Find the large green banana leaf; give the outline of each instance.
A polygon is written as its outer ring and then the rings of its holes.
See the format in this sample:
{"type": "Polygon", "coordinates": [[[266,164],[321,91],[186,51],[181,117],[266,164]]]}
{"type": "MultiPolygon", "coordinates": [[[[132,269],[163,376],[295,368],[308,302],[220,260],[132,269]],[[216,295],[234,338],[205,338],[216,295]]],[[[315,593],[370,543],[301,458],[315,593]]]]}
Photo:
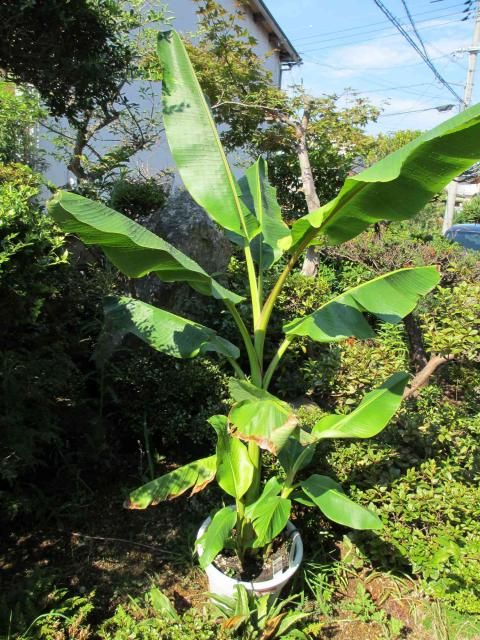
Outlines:
{"type": "Polygon", "coordinates": [[[155,234],[118,212],[111,209],[100,203],[66,191],[58,191],[48,204],[49,212],[64,231],[77,235],[85,244],[100,246],[110,261],[122,272],[129,277],[138,278],[153,273],[163,282],[185,282],[200,293],[222,300],[228,300],[236,304],[241,301],[241,297],[227,290],[206,273],[197,263],[155,234]]]}
{"type": "Polygon", "coordinates": [[[321,306],[316,312],[305,317],[292,320],[283,327],[285,334],[292,336],[307,336],[319,342],[329,342],[340,341],[349,337],[372,338],[375,334],[364,316],[364,312],[369,312],[384,322],[397,323],[414,309],[420,296],[429,292],[440,281],[440,276],[435,267],[418,267],[401,269],[378,277],[359,286],[352,288],[321,306]]]}
{"type": "Polygon", "coordinates": [[[127,297],[108,297],[105,302],[104,308],[105,316],[105,328],[108,333],[120,338],[130,333],[135,335],[155,349],[176,358],[192,358],[207,351],[215,351],[227,357],[237,359],[240,354],[239,349],[227,340],[220,337],[211,329],[138,300],[127,297]]]}
{"type": "MultiPolygon", "coordinates": [[[[351,528],[363,530],[373,530],[382,528],[382,523],[376,514],[362,506],[357,504],[348,498],[344,492],[340,484],[325,475],[314,474],[300,484],[308,499],[313,502],[330,520],[351,528]]],[[[305,503],[301,498],[296,501],[309,504],[308,500],[305,503]]]]}
{"type": "Polygon", "coordinates": [[[256,539],[253,543],[253,548],[263,547],[268,544],[285,529],[291,510],[291,500],[280,496],[282,485],[274,476],[266,484],[259,498],[253,503],[246,507],[245,511],[245,515],[252,523],[256,535],[256,539]]]}
{"type": "Polygon", "coordinates": [[[163,118],[167,139],[178,170],[187,189],[196,202],[206,210],[210,217],[223,227],[249,240],[261,230],[255,217],[245,206],[240,199],[241,191],[230,169],[211,113],[183,44],[178,34],[173,30],[159,34],[157,54],[163,66],[162,98],[163,104],[163,118]]]}
{"type": "Polygon", "coordinates": [[[260,447],[277,455],[297,426],[297,420],[291,407],[286,402],[282,401],[263,389],[259,388],[244,380],[231,379],[229,387],[231,395],[236,402],[229,414],[229,419],[233,426],[232,435],[242,440],[255,442],[260,447]]]}
{"type": "Polygon", "coordinates": [[[282,218],[281,209],[276,197],[276,188],[271,185],[268,179],[268,167],[266,161],[260,157],[256,162],[247,169],[244,176],[238,181],[242,192],[242,199],[250,210],[254,211],[262,230],[261,235],[255,237],[252,242],[252,254],[261,269],[267,269],[279,259],[290,246],[292,241],[290,230],[282,218]]]}
{"type": "Polygon", "coordinates": [[[238,439],[229,437],[228,428],[228,420],[226,416],[218,415],[211,417],[208,421],[213,427],[217,434],[217,445],[216,449],[217,465],[216,479],[221,488],[228,494],[237,499],[242,498],[249,488],[252,482],[254,473],[254,466],[249,456],[247,446],[238,439]]]}
{"type": "Polygon", "coordinates": [[[236,511],[227,506],[222,508],[215,514],[202,537],[197,542],[197,547],[201,547],[201,553],[199,552],[199,563],[202,568],[206,568],[215,558],[224,547],[226,542],[231,535],[232,530],[235,525],[237,518],[236,511]]]}
{"type": "Polygon", "coordinates": [[[297,473],[305,468],[312,462],[316,447],[317,439],[309,432],[300,430],[298,434],[298,439],[302,436],[308,441],[302,443],[294,436],[290,436],[280,452],[279,451],[278,459],[286,474],[286,484],[291,485],[297,473]]]}
{"type": "Polygon", "coordinates": [[[193,494],[202,490],[215,478],[216,468],[216,456],[214,455],[190,463],[172,471],[142,486],[131,493],[125,504],[126,507],[132,509],[144,509],[151,505],[155,505],[162,501],[173,499],[181,495],[191,488],[193,494]]]}
{"type": "Polygon", "coordinates": [[[395,373],[378,388],[366,394],[357,408],[347,415],[327,415],[315,424],[312,430],[312,436],[318,439],[331,438],[370,438],[379,433],[388,423],[402,402],[403,394],[409,375],[405,373],[395,373]]]}
{"type": "Polygon", "coordinates": [[[382,220],[402,220],[411,218],[436,194],[440,192],[452,179],[466,170],[480,158],[480,103],[441,124],[359,174],[348,178],[337,197],[317,210],[297,220],[292,228],[293,246],[298,247],[312,241],[319,233],[324,234],[330,244],[338,244],[355,237],[373,223],[382,220]]]}

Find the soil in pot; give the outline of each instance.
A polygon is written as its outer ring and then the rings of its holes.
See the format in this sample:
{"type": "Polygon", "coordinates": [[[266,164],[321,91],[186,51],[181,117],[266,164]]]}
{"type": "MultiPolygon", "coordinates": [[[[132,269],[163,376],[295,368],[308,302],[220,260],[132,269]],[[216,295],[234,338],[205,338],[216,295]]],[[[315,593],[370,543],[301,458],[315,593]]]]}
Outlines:
{"type": "Polygon", "coordinates": [[[290,551],[292,546],[292,541],[291,536],[287,533],[283,533],[276,538],[272,543],[271,553],[265,558],[260,554],[257,556],[253,555],[245,558],[243,565],[234,552],[226,549],[221,552],[215,559],[214,566],[225,575],[237,580],[248,582],[258,582],[270,580],[276,575],[287,570],[289,566],[290,551]]]}

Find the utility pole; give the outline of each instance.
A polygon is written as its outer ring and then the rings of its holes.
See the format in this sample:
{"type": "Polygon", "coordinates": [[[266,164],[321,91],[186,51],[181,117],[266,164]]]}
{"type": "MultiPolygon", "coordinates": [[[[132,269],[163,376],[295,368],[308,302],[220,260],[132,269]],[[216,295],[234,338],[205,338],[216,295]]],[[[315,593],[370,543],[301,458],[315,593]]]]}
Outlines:
{"type": "MultiPolygon", "coordinates": [[[[468,68],[463,101],[460,106],[460,111],[465,110],[470,105],[472,97],[475,73],[477,64],[477,58],[480,47],[480,0],[476,1],[476,10],[474,32],[472,44],[469,50],[468,68]]],[[[458,183],[454,179],[449,185],[447,191],[447,200],[445,213],[442,232],[444,233],[452,226],[454,214],[458,183]]]]}

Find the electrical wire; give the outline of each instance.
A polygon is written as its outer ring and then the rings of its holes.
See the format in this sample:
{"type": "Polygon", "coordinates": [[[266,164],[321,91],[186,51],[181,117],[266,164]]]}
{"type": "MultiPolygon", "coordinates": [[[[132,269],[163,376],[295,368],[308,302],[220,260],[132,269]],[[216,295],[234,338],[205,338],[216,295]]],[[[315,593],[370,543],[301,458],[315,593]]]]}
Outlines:
{"type": "Polygon", "coordinates": [[[428,57],[428,53],[422,38],[416,26],[415,22],[407,4],[406,0],[401,0],[402,4],[404,8],[410,23],[413,31],[414,32],[425,55],[428,57]]]}
{"type": "Polygon", "coordinates": [[[429,107],[431,108],[426,108],[413,110],[409,110],[400,112],[381,114],[377,117],[381,118],[384,117],[397,116],[404,115],[412,113],[417,113],[430,111],[435,110],[442,112],[447,111],[447,109],[442,110],[441,108],[439,111],[439,107],[429,107]]]}
{"type": "Polygon", "coordinates": [[[435,66],[428,55],[425,55],[408,33],[405,30],[398,20],[384,4],[381,0],[373,0],[373,1],[402,34],[409,43],[422,58],[426,64],[437,78],[459,102],[463,104],[463,100],[448,82],[444,79],[435,66]]]}
{"type": "MultiPolygon", "coordinates": [[[[326,46],[304,49],[296,45],[296,47],[301,54],[306,53],[347,46],[354,45],[381,39],[400,36],[401,34],[395,33],[395,30],[391,30],[389,33],[383,32],[385,30],[382,30],[382,34],[378,36],[365,39],[363,36],[369,34],[359,34],[357,35],[363,39],[352,41],[341,42],[335,43],[339,40],[345,39],[344,37],[340,37],[330,40],[326,40],[322,41],[322,44],[327,42],[326,46]]],[[[448,25],[458,23],[458,19],[435,24],[428,28],[429,30],[439,28],[448,25]]],[[[316,43],[309,43],[305,46],[310,46],[316,43]]]]}
{"type": "MultiPolygon", "coordinates": [[[[389,20],[382,20],[377,22],[359,25],[354,27],[348,27],[344,29],[325,32],[320,32],[315,34],[311,34],[303,36],[296,36],[293,33],[292,38],[297,42],[304,40],[319,38],[320,39],[326,36],[333,35],[350,31],[369,29],[381,25],[388,25],[389,20]]],[[[440,9],[431,10],[412,14],[415,17],[417,17],[433,13],[448,11],[457,7],[465,6],[466,2],[462,2],[440,9]]],[[[437,18],[441,19],[449,16],[443,15],[438,15],[428,19],[431,20],[437,18]]],[[[460,13],[460,11],[456,11],[455,13],[460,13]]],[[[356,35],[358,34],[352,34],[352,37],[356,35]]],[[[382,27],[387,29],[388,27],[382,27]]]]}
{"type": "MultiPolygon", "coordinates": [[[[316,60],[316,59],[307,55],[305,56],[305,60],[320,67],[324,67],[336,71],[354,72],[357,76],[356,68],[348,67],[341,67],[316,60]]],[[[412,63],[394,65],[387,67],[363,67],[360,69],[367,71],[384,71],[397,68],[403,68],[418,66],[424,63],[423,60],[412,63]]],[[[430,59],[433,61],[435,61],[452,56],[448,53],[430,59]]],[[[464,86],[460,82],[459,86],[464,86]]],[[[357,74],[362,75],[364,74],[357,74]]]]}

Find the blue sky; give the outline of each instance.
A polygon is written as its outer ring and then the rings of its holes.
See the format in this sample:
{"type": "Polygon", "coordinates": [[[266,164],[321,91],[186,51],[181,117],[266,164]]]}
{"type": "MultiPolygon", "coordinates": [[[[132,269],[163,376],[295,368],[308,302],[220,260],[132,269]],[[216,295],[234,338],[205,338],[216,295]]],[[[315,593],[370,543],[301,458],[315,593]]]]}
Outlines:
{"type": "MultiPolygon", "coordinates": [[[[284,85],[301,82],[311,94],[332,93],[342,94],[346,88],[354,89],[385,110],[376,124],[369,126],[369,132],[384,132],[407,128],[428,129],[456,113],[458,108],[442,114],[434,110],[400,115],[385,115],[430,108],[455,103],[455,97],[440,83],[415,51],[395,28],[372,0],[267,0],[267,5],[304,60],[303,65],[284,74],[284,85]]],[[[462,98],[467,66],[467,54],[457,52],[471,44],[474,22],[473,9],[467,22],[460,20],[468,14],[462,13],[466,6],[463,0],[405,0],[430,57],[440,73],[462,98]]],[[[386,6],[414,36],[401,0],[383,0],[386,6]]],[[[480,100],[480,69],[477,73],[473,102],[480,100]]]]}

